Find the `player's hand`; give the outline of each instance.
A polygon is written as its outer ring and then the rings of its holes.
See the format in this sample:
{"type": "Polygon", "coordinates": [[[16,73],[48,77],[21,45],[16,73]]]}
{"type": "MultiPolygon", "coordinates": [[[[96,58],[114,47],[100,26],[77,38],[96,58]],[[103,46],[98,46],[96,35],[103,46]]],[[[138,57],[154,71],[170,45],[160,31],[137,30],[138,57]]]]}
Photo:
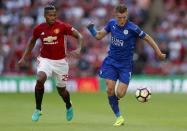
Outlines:
{"type": "Polygon", "coordinates": [[[93,22],[89,22],[87,25],[87,28],[90,29],[94,28],[94,26],[95,26],[93,22]]]}
{"type": "Polygon", "coordinates": [[[20,66],[22,66],[26,65],[26,61],[25,58],[21,58],[18,62],[19,67],[20,66]]]}
{"type": "Polygon", "coordinates": [[[66,56],[68,57],[72,57],[76,58],[80,56],[81,48],[77,48],[77,49],[67,53],[66,56]]]}
{"type": "Polygon", "coordinates": [[[166,58],[166,54],[161,53],[157,55],[158,59],[161,60],[165,60],[166,58]]]}
{"type": "Polygon", "coordinates": [[[93,37],[96,37],[97,33],[97,31],[94,24],[95,23],[89,22],[87,26],[87,28],[93,37]]]}

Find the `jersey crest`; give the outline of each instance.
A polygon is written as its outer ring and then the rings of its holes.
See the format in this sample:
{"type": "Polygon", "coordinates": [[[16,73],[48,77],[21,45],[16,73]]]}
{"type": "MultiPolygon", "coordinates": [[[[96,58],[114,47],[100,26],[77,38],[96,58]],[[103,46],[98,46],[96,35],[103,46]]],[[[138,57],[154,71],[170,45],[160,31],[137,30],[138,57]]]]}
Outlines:
{"type": "Polygon", "coordinates": [[[60,29],[56,28],[55,30],[54,28],[54,33],[57,34],[60,32],[60,29]]]}
{"type": "Polygon", "coordinates": [[[126,35],[128,34],[128,30],[124,30],[123,32],[125,36],[126,35]]]}

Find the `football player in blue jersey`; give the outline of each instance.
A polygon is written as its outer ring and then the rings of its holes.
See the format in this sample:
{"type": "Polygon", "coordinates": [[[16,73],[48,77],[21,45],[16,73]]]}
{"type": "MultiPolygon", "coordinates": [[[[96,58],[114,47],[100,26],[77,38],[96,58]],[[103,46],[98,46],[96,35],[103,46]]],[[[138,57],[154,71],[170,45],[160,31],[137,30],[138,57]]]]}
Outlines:
{"type": "Polygon", "coordinates": [[[157,57],[161,60],[165,59],[166,55],[161,52],[153,38],[140,29],[137,25],[132,22],[128,20],[128,12],[127,7],[123,4],[121,4],[116,6],[115,11],[115,18],[110,20],[109,21],[105,26],[104,28],[98,31],[96,29],[93,23],[88,23],[87,27],[92,36],[99,40],[106,36],[106,35],[110,33],[111,34],[111,38],[110,47],[108,52],[108,56],[104,59],[103,63],[100,69],[100,74],[99,72],[100,77],[105,79],[107,87],[107,92],[109,103],[116,117],[116,122],[112,125],[116,126],[120,126],[123,125],[125,120],[124,119],[120,112],[118,104],[118,99],[123,97],[126,93],[130,79],[131,79],[131,75],[133,63],[133,54],[136,43],[137,38],[143,39],[144,40],[153,48],[155,52],[157,57]],[[118,85],[116,82],[119,81],[118,85]]]}

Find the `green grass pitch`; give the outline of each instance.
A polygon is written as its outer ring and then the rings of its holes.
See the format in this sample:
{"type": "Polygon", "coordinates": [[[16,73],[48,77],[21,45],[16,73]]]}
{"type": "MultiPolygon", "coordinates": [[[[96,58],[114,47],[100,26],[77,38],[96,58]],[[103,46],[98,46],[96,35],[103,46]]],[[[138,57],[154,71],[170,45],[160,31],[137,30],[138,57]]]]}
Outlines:
{"type": "Polygon", "coordinates": [[[106,94],[102,92],[98,93],[71,93],[74,111],[74,118],[72,122],[67,122],[65,118],[65,108],[64,104],[61,99],[56,92],[54,93],[44,95],[43,106],[43,115],[39,122],[31,122],[31,115],[34,109],[34,93],[26,94],[22,94],[18,93],[14,94],[0,94],[0,131],[116,131],[114,130],[121,131],[187,131],[187,94],[159,94],[153,93],[150,101],[146,103],[140,103],[135,99],[134,94],[127,94],[124,98],[120,100],[120,106],[122,114],[125,116],[126,122],[124,126],[120,127],[113,127],[112,125],[115,120],[115,118],[108,104],[106,94]]]}

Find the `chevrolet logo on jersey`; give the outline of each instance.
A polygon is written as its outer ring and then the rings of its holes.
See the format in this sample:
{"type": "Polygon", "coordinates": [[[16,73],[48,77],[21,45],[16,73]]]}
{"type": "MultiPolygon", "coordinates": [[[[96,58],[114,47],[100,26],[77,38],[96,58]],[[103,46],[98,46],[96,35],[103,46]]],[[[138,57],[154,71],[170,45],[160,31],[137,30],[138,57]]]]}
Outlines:
{"type": "Polygon", "coordinates": [[[57,44],[57,43],[53,41],[57,40],[57,36],[47,36],[49,37],[45,37],[43,40],[45,45],[46,44],[57,44]]]}

